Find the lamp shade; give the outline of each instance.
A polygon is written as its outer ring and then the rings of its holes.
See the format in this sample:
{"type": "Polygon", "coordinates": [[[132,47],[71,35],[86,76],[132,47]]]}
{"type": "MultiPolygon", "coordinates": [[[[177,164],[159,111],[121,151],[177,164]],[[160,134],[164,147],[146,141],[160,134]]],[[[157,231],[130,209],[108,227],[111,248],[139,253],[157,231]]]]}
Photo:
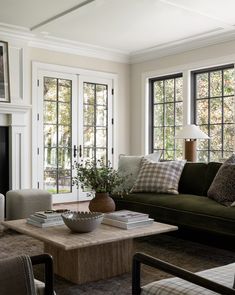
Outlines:
{"type": "Polygon", "coordinates": [[[204,133],[204,132],[199,129],[199,127],[194,124],[187,124],[189,125],[185,125],[176,135],[175,138],[178,139],[209,139],[208,135],[204,133]]]}

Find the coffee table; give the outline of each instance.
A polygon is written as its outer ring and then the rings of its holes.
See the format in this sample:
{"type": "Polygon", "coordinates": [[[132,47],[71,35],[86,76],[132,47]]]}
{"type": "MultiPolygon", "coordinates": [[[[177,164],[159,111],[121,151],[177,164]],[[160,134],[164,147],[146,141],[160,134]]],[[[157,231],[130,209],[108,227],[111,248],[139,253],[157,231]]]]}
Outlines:
{"type": "Polygon", "coordinates": [[[53,256],[55,273],[68,280],[78,284],[104,279],[122,274],[131,271],[134,238],[148,236],[173,231],[178,229],[176,226],[155,222],[151,225],[143,227],[126,230],[102,224],[95,230],[89,233],[73,233],[64,225],[45,228],[38,228],[31,225],[27,224],[25,219],[20,220],[6,221],[1,223],[6,227],[35,238],[44,242],[44,252],[49,253],[53,256]]]}

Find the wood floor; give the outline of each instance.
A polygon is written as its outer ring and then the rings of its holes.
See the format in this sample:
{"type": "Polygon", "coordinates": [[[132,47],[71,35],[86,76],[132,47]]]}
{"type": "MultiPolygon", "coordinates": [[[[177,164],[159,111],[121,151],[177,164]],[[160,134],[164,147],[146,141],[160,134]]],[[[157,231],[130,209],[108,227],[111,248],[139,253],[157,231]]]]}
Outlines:
{"type": "Polygon", "coordinates": [[[84,201],[86,202],[82,202],[66,203],[54,204],[53,207],[55,209],[68,209],[74,211],[89,211],[88,207],[89,203],[90,202],[84,201]]]}

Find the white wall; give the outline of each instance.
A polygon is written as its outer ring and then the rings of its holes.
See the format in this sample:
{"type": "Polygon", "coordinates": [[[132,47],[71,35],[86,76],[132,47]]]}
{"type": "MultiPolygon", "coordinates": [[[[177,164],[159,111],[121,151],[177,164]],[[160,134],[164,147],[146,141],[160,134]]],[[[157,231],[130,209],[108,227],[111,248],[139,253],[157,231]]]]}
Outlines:
{"type": "Polygon", "coordinates": [[[0,32],[0,40],[8,41],[9,49],[10,77],[11,99],[11,105],[15,105],[20,106],[26,109],[25,120],[25,151],[24,178],[23,187],[31,187],[32,182],[32,130],[31,126],[32,106],[32,62],[34,61],[44,63],[68,66],[78,68],[112,73],[117,75],[118,86],[117,89],[118,92],[117,97],[118,101],[113,104],[116,108],[115,112],[117,116],[115,123],[119,125],[114,129],[118,132],[114,133],[116,145],[116,153],[130,153],[130,135],[129,131],[130,127],[129,111],[130,107],[130,97],[129,93],[130,79],[130,69],[129,65],[95,58],[81,56],[74,54],[70,54],[42,49],[34,48],[29,47],[27,41],[14,39],[10,37],[2,36],[0,32]]]}
{"type": "Polygon", "coordinates": [[[130,132],[131,136],[130,140],[131,154],[142,154],[146,152],[145,141],[146,131],[145,120],[146,120],[144,107],[146,98],[144,86],[146,77],[153,77],[159,75],[163,75],[172,73],[183,72],[187,74],[190,70],[194,70],[200,68],[214,66],[222,64],[235,63],[235,41],[232,41],[189,51],[179,54],[160,58],[153,60],[135,64],[132,64],[130,73],[131,81],[130,87],[131,97],[131,102],[130,117],[131,121],[130,126],[130,132]]]}

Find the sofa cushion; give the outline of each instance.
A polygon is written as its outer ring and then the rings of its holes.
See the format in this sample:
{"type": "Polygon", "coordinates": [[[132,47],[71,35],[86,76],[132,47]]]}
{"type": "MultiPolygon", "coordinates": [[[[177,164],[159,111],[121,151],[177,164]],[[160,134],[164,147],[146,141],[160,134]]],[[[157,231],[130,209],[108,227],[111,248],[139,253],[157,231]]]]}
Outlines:
{"type": "Polygon", "coordinates": [[[186,161],[174,161],[154,163],[147,160],[143,160],[141,164],[141,168],[136,181],[131,191],[132,192],[160,192],[172,194],[178,194],[178,186],[181,174],[186,161]]]}
{"type": "Polygon", "coordinates": [[[207,196],[207,193],[217,173],[222,164],[223,163],[215,162],[210,162],[207,164],[207,168],[205,180],[205,185],[203,193],[204,196],[207,196]]]}
{"type": "Polygon", "coordinates": [[[218,171],[208,191],[208,196],[213,199],[220,203],[227,205],[231,205],[235,200],[235,154],[234,154],[226,161],[223,164],[218,171]]]}
{"type": "Polygon", "coordinates": [[[207,172],[208,164],[204,163],[189,163],[189,162],[185,164],[179,183],[179,193],[186,194],[192,194],[201,196],[203,195],[207,196],[204,193],[206,181],[206,176],[207,172]]]}

